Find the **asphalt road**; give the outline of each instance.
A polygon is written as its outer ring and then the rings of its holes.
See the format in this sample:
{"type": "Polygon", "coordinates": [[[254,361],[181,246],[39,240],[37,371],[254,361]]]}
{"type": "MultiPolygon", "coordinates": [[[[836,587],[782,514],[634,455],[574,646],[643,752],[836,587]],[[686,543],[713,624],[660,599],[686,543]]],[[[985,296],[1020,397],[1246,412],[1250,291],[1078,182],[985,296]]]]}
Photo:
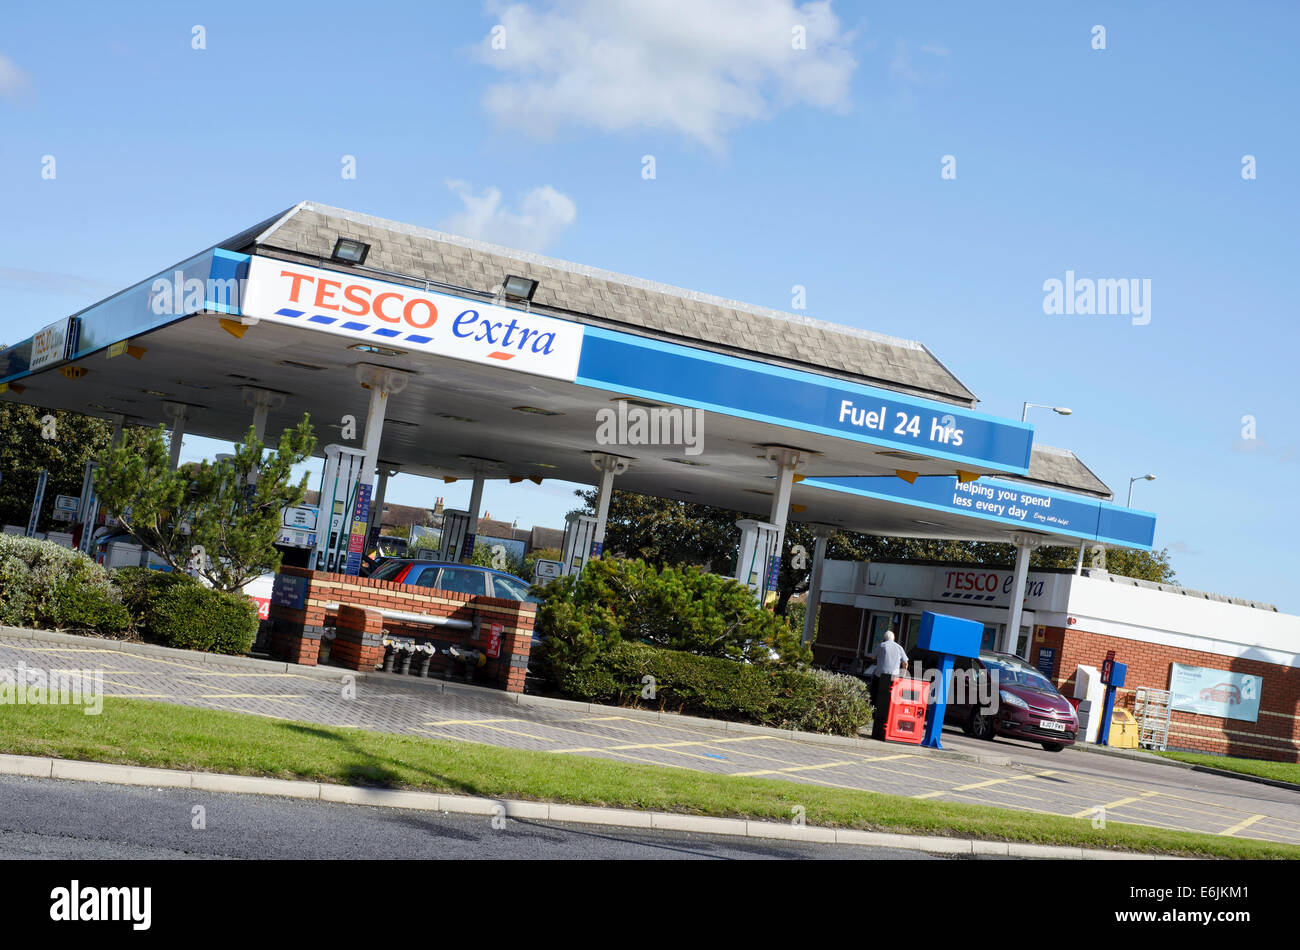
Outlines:
{"type": "Polygon", "coordinates": [[[0,667],[101,671],[105,693],[310,722],[504,746],[552,754],[589,756],[616,762],[640,762],[718,774],[781,779],[796,783],[1089,818],[1103,840],[1107,823],[1124,822],[1300,844],[1300,796],[1293,791],[1159,764],[1073,750],[1050,753],[1033,744],[1009,740],[982,742],[947,729],[942,740],[949,753],[930,753],[915,746],[862,740],[848,745],[825,745],[794,737],[728,731],[720,725],[669,716],[657,721],[628,716],[620,708],[514,704],[493,690],[464,687],[446,691],[440,681],[377,673],[359,681],[340,668],[331,676],[313,675],[273,666],[234,666],[128,652],[109,641],[86,639],[72,644],[24,640],[0,634],[0,667]],[[952,751],[978,754],[980,762],[952,755],[952,751]]]}
{"type": "Polygon", "coordinates": [[[515,820],[352,805],[283,798],[0,776],[0,860],[61,859],[426,859],[572,859],[595,860],[881,859],[942,860],[923,853],[861,846],[769,841],[664,831],[515,820]],[[203,828],[194,827],[201,814],[203,828]]]}

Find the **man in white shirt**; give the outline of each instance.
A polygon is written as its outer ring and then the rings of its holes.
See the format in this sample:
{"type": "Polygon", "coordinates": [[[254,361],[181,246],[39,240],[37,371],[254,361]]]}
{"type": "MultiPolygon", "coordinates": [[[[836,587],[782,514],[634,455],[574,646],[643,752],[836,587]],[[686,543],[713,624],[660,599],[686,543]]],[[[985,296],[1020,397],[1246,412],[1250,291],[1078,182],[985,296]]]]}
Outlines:
{"type": "Polygon", "coordinates": [[[872,738],[883,740],[889,711],[893,679],[905,670],[908,658],[903,648],[896,641],[893,629],[886,631],[883,639],[872,654],[876,672],[873,707],[872,738]]]}

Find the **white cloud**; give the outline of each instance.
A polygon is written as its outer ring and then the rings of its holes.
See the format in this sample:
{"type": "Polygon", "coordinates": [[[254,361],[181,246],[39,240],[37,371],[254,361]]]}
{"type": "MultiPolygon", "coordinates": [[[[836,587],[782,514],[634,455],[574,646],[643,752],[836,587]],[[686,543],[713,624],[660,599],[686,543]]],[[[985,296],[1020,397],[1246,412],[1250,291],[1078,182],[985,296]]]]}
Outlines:
{"type": "MultiPolygon", "coordinates": [[[[896,41],[894,57],[890,64],[890,71],[893,78],[905,86],[923,86],[933,84],[944,78],[944,73],[913,64],[910,50],[906,42],[900,39],[896,41]]],[[[950,50],[945,47],[931,44],[920,46],[920,52],[935,57],[944,58],[950,55],[950,50]]]]}
{"type": "Polygon", "coordinates": [[[501,190],[489,186],[476,195],[469,183],[451,180],[446,184],[463,202],[464,210],[452,215],[439,225],[442,230],[519,249],[541,251],[553,243],[563,231],[576,220],[576,205],[572,199],[549,185],[535,188],[523,195],[517,212],[503,207],[501,190]]]}
{"type": "Polygon", "coordinates": [[[120,285],[76,275],[19,268],[0,266],[0,285],[10,285],[26,291],[64,295],[105,296],[121,289],[120,285]]]}
{"type": "Polygon", "coordinates": [[[718,150],[730,131],[745,123],[767,119],[780,109],[802,104],[837,110],[848,110],[850,77],[857,64],[850,50],[854,34],[842,32],[829,0],[797,4],[792,0],[560,0],[542,11],[527,4],[489,0],[488,11],[504,29],[505,49],[493,49],[490,34],[481,45],[481,60],[507,74],[504,80],[488,88],[484,102],[491,115],[545,138],[567,125],[590,126],[607,132],[646,128],[670,130],[718,150]],[[803,27],[804,49],[794,49],[794,27],[803,27]]]}
{"type": "Polygon", "coordinates": [[[0,98],[16,99],[28,86],[28,76],[8,57],[0,52],[0,98]]]}
{"type": "Polygon", "coordinates": [[[891,76],[907,84],[919,84],[922,80],[922,74],[912,66],[910,55],[907,45],[903,40],[897,40],[895,50],[895,55],[890,65],[891,76]]]}

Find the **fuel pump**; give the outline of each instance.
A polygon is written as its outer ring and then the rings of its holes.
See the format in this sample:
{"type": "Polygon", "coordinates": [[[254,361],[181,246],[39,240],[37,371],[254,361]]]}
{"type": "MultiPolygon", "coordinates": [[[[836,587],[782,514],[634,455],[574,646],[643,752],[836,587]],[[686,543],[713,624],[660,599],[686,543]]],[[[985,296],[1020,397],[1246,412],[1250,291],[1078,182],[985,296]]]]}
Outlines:
{"type": "Polygon", "coordinates": [[[335,572],[341,571],[346,563],[351,524],[351,514],[364,463],[364,450],[333,444],[325,447],[326,462],[322,474],[319,493],[320,510],[311,560],[316,570],[335,572]]]}
{"type": "Polygon", "coordinates": [[[566,526],[562,550],[562,574],[576,574],[581,572],[590,554],[595,535],[597,518],[593,516],[571,513],[566,516],[566,526]]]}
{"type": "MultiPolygon", "coordinates": [[[[472,546],[473,538],[470,523],[470,515],[467,511],[452,509],[443,511],[442,533],[439,551],[439,560],[447,562],[459,562],[469,557],[463,550],[467,540],[472,546]]],[[[472,556],[472,547],[468,554],[472,556]]]]}
{"type": "Polygon", "coordinates": [[[779,528],[775,525],[750,519],[743,519],[736,522],[741,531],[741,536],[735,578],[755,592],[760,604],[765,602],[767,594],[776,590],[780,561],[778,548],[779,528]]]}

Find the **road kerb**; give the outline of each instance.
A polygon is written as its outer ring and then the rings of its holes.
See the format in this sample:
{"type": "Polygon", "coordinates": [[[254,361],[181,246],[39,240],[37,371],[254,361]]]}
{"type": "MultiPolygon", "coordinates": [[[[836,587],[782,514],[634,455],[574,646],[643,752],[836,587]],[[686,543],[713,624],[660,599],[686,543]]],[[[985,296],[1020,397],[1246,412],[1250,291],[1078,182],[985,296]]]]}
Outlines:
{"type": "Polygon", "coordinates": [[[1163,856],[1100,851],[1069,847],[984,841],[952,837],[912,835],[697,816],[590,806],[462,796],[204,772],[193,772],[93,762],[0,754],[0,774],[151,787],[188,787],[203,791],[283,797],[385,807],[620,827],[668,830],[759,839],[862,845],[939,854],[981,854],[1031,858],[1159,859],[1163,856]]]}

